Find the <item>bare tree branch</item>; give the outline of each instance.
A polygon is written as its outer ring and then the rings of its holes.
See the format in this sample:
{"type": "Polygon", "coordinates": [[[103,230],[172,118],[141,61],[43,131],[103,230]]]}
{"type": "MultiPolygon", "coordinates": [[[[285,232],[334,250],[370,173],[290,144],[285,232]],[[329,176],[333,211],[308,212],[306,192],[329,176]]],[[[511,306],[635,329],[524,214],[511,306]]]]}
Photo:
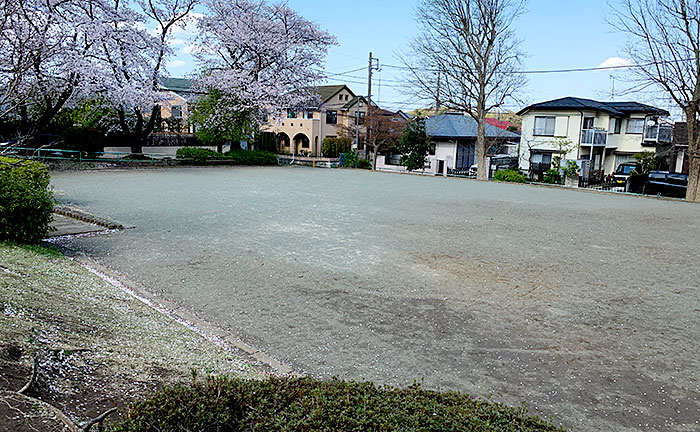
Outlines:
{"type": "Polygon", "coordinates": [[[520,71],[523,54],[520,50],[520,42],[513,30],[513,23],[524,12],[524,0],[422,0],[417,9],[417,19],[421,32],[411,45],[409,53],[404,56],[404,62],[409,72],[408,80],[412,89],[424,99],[435,100],[437,105],[467,113],[478,122],[477,142],[478,178],[483,179],[487,178],[486,159],[488,143],[485,136],[487,111],[503,106],[508,101],[517,99],[517,93],[525,83],[525,77],[520,71]]]}

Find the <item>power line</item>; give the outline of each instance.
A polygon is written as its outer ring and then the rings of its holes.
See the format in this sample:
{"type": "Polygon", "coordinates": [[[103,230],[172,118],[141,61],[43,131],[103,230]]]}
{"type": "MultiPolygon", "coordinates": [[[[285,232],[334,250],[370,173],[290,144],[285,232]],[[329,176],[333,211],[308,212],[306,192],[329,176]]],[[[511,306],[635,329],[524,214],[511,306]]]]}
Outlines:
{"type": "MultiPolygon", "coordinates": [[[[695,60],[693,59],[682,59],[677,61],[652,62],[645,64],[637,64],[593,67],[583,68],[555,69],[547,70],[533,70],[515,71],[512,73],[529,74],[542,74],[565,73],[600,71],[609,70],[642,68],[664,64],[685,62],[695,60]]],[[[410,71],[414,69],[407,66],[402,66],[383,64],[384,67],[410,71]]],[[[423,69],[423,71],[430,72],[440,72],[440,70],[434,69],[423,69]]]]}

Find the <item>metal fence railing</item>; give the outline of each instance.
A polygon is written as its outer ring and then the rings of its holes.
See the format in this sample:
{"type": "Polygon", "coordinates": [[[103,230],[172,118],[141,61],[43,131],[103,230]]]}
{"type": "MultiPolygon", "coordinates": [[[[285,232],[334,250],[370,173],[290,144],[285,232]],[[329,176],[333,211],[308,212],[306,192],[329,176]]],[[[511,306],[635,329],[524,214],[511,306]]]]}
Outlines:
{"type": "Polygon", "coordinates": [[[6,148],[0,148],[0,156],[6,156],[36,159],[62,160],[83,162],[116,161],[141,162],[151,163],[168,159],[176,159],[176,156],[163,154],[149,153],[139,154],[136,158],[131,152],[91,152],[51,148],[4,147],[6,148]]]}

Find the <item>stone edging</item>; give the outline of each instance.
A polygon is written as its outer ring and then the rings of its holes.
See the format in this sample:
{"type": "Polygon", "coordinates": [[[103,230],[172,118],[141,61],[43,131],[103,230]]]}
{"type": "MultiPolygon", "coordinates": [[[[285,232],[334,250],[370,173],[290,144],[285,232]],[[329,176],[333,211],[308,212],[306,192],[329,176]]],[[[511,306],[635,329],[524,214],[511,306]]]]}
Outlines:
{"type": "Polygon", "coordinates": [[[121,224],[114,222],[88,214],[79,210],[64,206],[54,206],[53,213],[79,220],[88,223],[104,227],[108,229],[115,229],[122,230],[126,228],[121,224]]]}
{"type": "Polygon", "coordinates": [[[210,342],[254,364],[265,373],[276,376],[304,376],[297,372],[290,366],[259,349],[244,342],[227,331],[208,322],[198,317],[193,313],[173,301],[157,296],[139,284],[128,279],[103,266],[87,256],[77,254],[73,251],[66,248],[60,248],[67,257],[113,286],[138,300],[177,323],[198,334],[210,342]]]}

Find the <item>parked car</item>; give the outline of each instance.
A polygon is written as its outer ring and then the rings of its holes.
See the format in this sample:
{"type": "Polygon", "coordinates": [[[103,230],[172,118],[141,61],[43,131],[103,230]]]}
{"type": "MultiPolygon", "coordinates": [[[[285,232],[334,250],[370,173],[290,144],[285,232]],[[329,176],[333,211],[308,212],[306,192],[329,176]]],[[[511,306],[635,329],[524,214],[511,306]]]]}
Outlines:
{"type": "Polygon", "coordinates": [[[625,162],[618,165],[617,169],[613,172],[613,185],[620,186],[626,186],[629,178],[632,171],[637,170],[638,172],[639,165],[635,162],[625,162]]]}
{"type": "Polygon", "coordinates": [[[648,176],[645,187],[645,193],[652,195],[660,195],[674,197],[685,197],[687,189],[688,179],[688,175],[684,174],[671,173],[667,171],[651,171],[648,176]]]}

